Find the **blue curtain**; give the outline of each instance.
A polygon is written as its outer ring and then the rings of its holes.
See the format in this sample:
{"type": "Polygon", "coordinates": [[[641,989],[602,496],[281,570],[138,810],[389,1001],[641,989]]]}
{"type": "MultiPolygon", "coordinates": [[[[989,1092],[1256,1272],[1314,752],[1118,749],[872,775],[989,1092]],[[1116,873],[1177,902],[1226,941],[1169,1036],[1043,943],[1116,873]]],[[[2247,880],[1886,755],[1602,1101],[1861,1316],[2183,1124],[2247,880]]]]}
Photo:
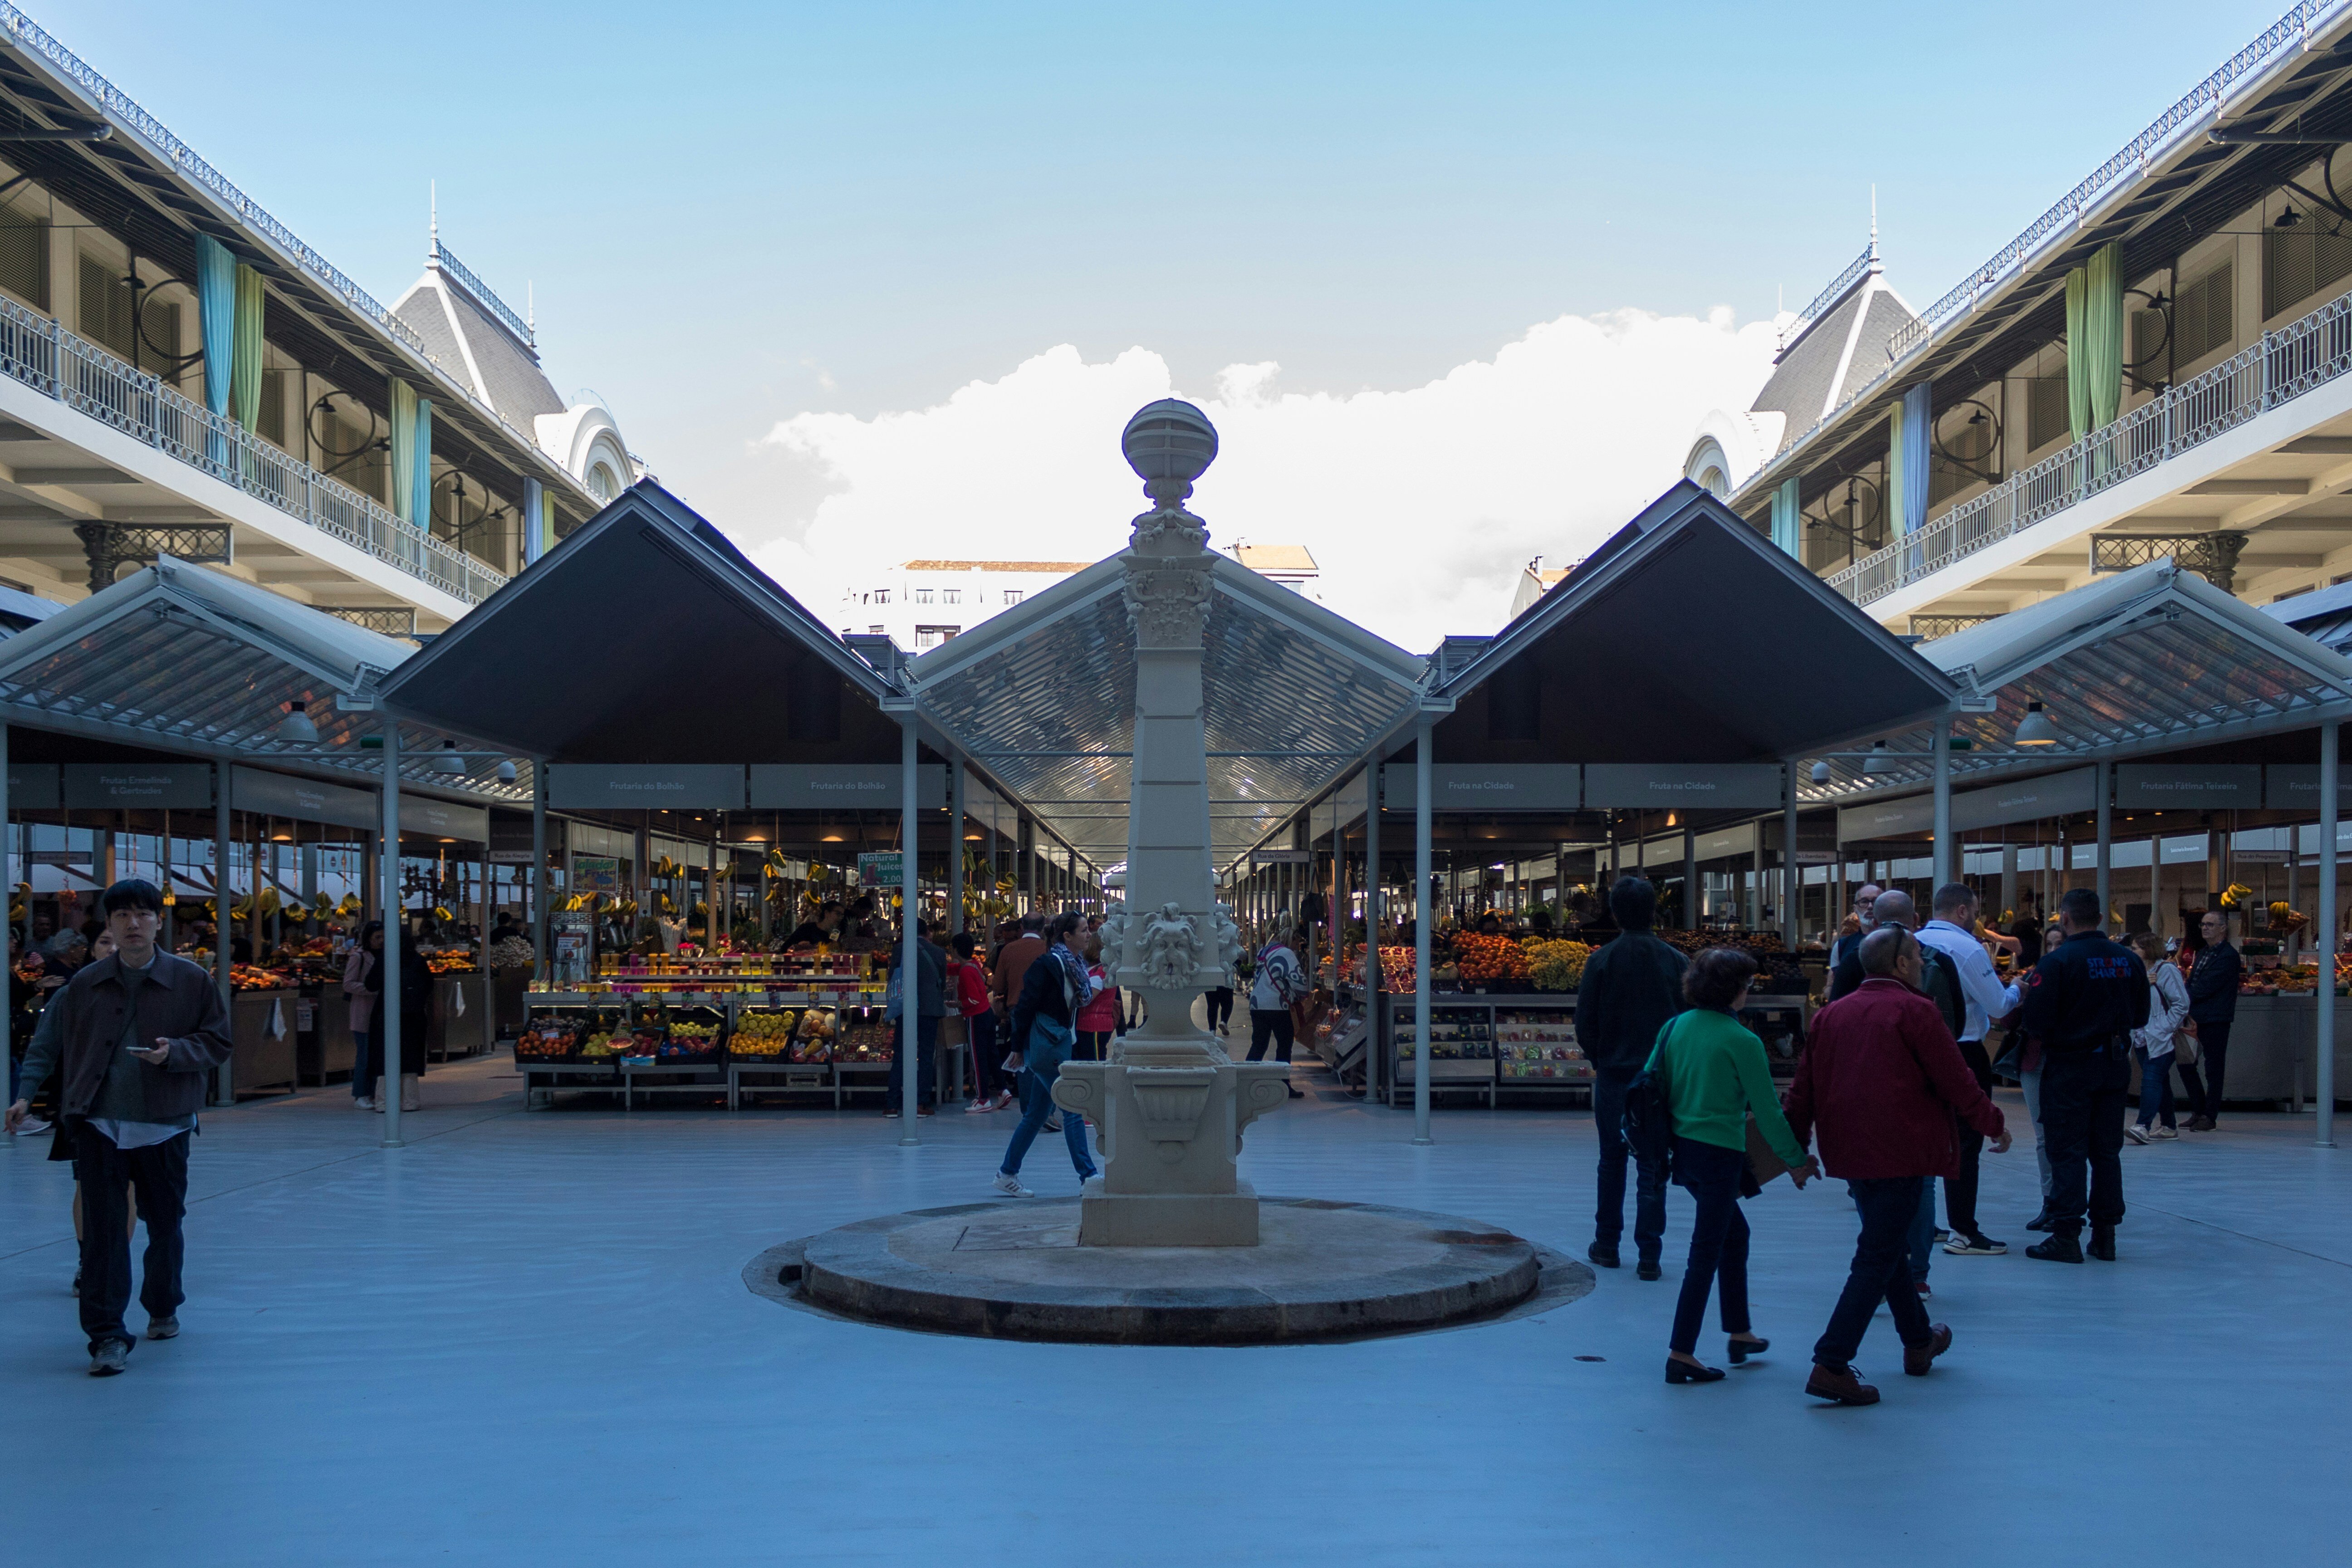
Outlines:
{"type": "Polygon", "coordinates": [[[1929,439],[1932,428],[1932,383],[1921,383],[1908,389],[1902,399],[1899,426],[1900,468],[1899,475],[1900,531],[1906,536],[1923,528],[1927,518],[1930,477],[1929,439]]]}
{"type": "Polygon", "coordinates": [[[237,264],[228,248],[209,236],[197,237],[197,290],[204,363],[204,392],[205,406],[216,415],[226,416],[229,413],[236,346],[237,291],[237,264]]]}
{"type": "Polygon", "coordinates": [[[544,493],[541,483],[536,479],[526,478],[524,481],[524,495],[522,513],[523,554],[525,565],[534,564],[544,555],[549,544],[545,524],[544,493]]]}
{"type": "Polygon", "coordinates": [[[429,524],[430,484],[430,402],[418,397],[410,384],[395,377],[389,382],[392,510],[402,519],[423,529],[429,524]]]}
{"type": "Polygon", "coordinates": [[[1802,527],[1799,499],[1799,480],[1792,477],[1786,480],[1772,493],[1770,516],[1771,535],[1774,544],[1794,558],[1802,560],[1802,527]]]}

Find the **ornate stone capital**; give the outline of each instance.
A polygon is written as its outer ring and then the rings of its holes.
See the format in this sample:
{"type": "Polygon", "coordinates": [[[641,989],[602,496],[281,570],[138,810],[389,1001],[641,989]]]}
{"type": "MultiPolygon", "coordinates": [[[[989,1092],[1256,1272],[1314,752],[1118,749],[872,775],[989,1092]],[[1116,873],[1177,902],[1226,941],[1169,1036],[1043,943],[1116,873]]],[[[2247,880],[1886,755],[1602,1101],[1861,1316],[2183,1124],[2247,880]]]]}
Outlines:
{"type": "Polygon", "coordinates": [[[1139,1132],[1150,1142],[1163,1163],[1172,1163],[1183,1158],[1185,1148],[1197,1135],[1217,1079],[1217,1068],[1123,1068],[1139,1113],[1139,1132]]]}
{"type": "Polygon", "coordinates": [[[1197,552],[1191,559],[1129,558],[1125,575],[1123,599],[1141,648],[1200,648],[1213,595],[1208,577],[1212,558],[1197,552]]]}

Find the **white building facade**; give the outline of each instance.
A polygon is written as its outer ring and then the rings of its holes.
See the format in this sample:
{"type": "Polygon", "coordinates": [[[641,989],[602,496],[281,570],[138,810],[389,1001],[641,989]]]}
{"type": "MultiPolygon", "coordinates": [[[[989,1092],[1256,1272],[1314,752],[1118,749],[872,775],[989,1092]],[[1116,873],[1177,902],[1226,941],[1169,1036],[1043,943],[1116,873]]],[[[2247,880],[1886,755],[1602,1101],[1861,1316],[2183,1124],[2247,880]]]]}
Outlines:
{"type": "MultiPolygon", "coordinates": [[[[835,625],[843,636],[887,636],[902,650],[919,653],[933,648],[1001,611],[1014,606],[1094,563],[1037,560],[913,559],[897,564],[868,584],[845,590],[835,625]]],[[[1318,600],[1319,574],[1309,552],[1297,545],[1256,546],[1234,545],[1230,553],[1259,574],[1318,600]]]]}

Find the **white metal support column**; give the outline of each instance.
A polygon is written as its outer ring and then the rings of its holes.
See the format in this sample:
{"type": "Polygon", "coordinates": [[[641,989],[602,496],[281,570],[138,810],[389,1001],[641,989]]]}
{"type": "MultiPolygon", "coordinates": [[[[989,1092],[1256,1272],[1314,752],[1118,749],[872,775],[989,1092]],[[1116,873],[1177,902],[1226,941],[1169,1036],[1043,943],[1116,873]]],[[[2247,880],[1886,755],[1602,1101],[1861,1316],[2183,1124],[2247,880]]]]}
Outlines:
{"type": "Polygon", "coordinates": [[[1362,991],[1365,1025],[1364,1099],[1369,1107],[1377,1094],[1381,1054],[1379,1026],[1380,951],[1382,921],[1381,861],[1381,764],[1376,760],[1367,768],[1366,784],[1367,802],[1365,891],[1365,921],[1367,931],[1362,991]]]}
{"type": "MultiPolygon", "coordinates": [[[[400,745],[396,721],[384,715],[379,859],[383,877],[382,897],[385,938],[381,963],[382,985],[373,1024],[382,1039],[382,1147],[402,1148],[401,1121],[402,1009],[401,1000],[399,759],[400,745]]],[[[226,849],[227,814],[225,804],[221,808],[222,838],[226,849]]],[[[225,978],[228,970],[225,961],[221,969],[225,978]]]]}
{"type": "Polygon", "coordinates": [[[2107,922],[2111,893],[2112,840],[2112,763],[2104,760],[2095,764],[2096,847],[2095,850],[2095,888],[2103,929],[2107,922]]]}
{"type": "Polygon", "coordinates": [[[2316,987],[2316,1142],[2323,1147],[2334,1147],[2335,1065],[2336,955],[2338,948],[2337,872],[2339,723],[2332,721],[2320,726],[2320,823],[2317,953],[2319,982],[2316,987]]]}
{"type": "Polygon", "coordinates": [[[1936,890],[1953,880],[1957,859],[1952,851],[1951,782],[1950,775],[1950,726],[1948,721],[1940,718],[1929,728],[1933,751],[1933,857],[1931,864],[1930,904],[1936,890]]]}
{"type": "Polygon", "coordinates": [[[1683,828],[1684,909],[1684,924],[1688,930],[1696,931],[1703,925],[1704,894],[1699,880],[1696,826],[1686,821],[1683,828]]]}
{"type": "Polygon", "coordinates": [[[534,758],[533,768],[531,877],[530,882],[531,940],[534,956],[534,973],[540,985],[550,984],[552,974],[550,954],[550,881],[547,866],[548,771],[544,758],[534,758]]]}
{"type": "Polygon", "coordinates": [[[1781,926],[1784,944],[1791,953],[1797,950],[1799,942],[1798,907],[1800,896],[1800,871],[1798,862],[1798,834],[1797,763],[1793,759],[1784,764],[1784,796],[1781,891],[1782,897],[1781,926]]]}
{"type": "Polygon", "coordinates": [[[918,921],[918,854],[920,803],[918,759],[917,718],[910,703],[898,713],[902,741],[901,927],[899,1047],[902,1091],[900,1147],[920,1143],[917,1130],[920,1076],[918,1060],[919,979],[918,921]]]}
{"type": "MultiPolygon", "coordinates": [[[[231,803],[232,770],[226,763],[215,766],[215,868],[214,903],[215,975],[225,1010],[233,1016],[231,903],[232,811],[231,803]]],[[[233,1104],[233,1062],[224,1062],[216,1071],[215,1098],[219,1104],[233,1104]]]]}
{"type": "Polygon", "coordinates": [[[1430,1063],[1433,1036],[1432,1014],[1432,940],[1435,911],[1431,888],[1433,873],[1432,834],[1433,722],[1425,713],[1417,726],[1414,861],[1415,868],[1415,1049],[1414,1065],[1415,1145],[1430,1145],[1430,1063]]]}
{"type": "Polygon", "coordinates": [[[946,929],[949,933],[961,933],[967,929],[964,912],[965,899],[964,841],[966,813],[965,793],[966,784],[964,759],[960,752],[952,754],[950,766],[949,910],[946,929]]]}

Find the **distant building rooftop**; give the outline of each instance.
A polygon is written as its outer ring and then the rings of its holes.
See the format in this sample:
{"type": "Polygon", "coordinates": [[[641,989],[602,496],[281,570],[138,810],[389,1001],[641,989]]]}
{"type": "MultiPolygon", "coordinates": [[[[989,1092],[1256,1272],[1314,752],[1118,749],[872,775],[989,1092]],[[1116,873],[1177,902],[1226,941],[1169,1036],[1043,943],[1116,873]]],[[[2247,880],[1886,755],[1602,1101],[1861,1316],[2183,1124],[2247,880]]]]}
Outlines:
{"type": "Polygon", "coordinates": [[[971,571],[1031,574],[1073,574],[1088,569],[1094,563],[1052,561],[916,559],[901,563],[898,570],[913,572],[950,572],[971,571]]]}
{"type": "Polygon", "coordinates": [[[1237,544],[1232,547],[1232,553],[1240,563],[1260,573],[1282,571],[1316,572],[1319,570],[1309,551],[1302,545],[1287,544],[1263,545],[1237,544]]]}

